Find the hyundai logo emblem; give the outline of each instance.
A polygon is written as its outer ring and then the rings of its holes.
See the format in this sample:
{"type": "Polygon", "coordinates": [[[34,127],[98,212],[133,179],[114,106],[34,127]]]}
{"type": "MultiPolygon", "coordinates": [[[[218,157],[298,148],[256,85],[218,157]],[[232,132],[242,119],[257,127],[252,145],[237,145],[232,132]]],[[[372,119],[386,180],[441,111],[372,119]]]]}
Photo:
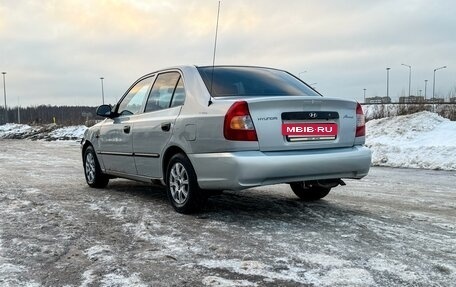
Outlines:
{"type": "Polygon", "coordinates": [[[317,118],[317,113],[309,113],[309,117],[312,118],[317,118]]]}

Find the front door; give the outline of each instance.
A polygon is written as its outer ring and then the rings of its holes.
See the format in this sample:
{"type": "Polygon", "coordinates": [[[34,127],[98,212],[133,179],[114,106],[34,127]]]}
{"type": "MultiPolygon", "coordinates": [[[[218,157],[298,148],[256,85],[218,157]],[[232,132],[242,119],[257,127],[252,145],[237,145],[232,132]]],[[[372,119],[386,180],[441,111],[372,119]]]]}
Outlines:
{"type": "Polygon", "coordinates": [[[109,171],[119,173],[133,175],[137,175],[134,158],[132,136],[133,124],[138,116],[142,112],[153,81],[153,77],[149,77],[139,81],[132,86],[129,91],[118,104],[117,112],[118,116],[104,123],[100,130],[99,147],[99,153],[103,160],[105,169],[109,174],[109,171]]]}

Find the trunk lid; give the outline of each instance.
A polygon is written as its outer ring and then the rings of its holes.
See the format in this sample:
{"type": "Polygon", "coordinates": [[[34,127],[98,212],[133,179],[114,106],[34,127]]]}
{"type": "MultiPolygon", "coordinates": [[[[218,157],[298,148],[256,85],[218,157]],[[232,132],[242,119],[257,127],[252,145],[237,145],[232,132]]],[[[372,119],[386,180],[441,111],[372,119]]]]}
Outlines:
{"type": "Polygon", "coordinates": [[[250,112],[257,134],[259,146],[261,151],[281,151],[330,148],[349,147],[354,145],[356,128],[356,111],[357,103],[354,101],[332,98],[287,96],[289,97],[247,97],[243,98],[248,104],[250,112]]]}

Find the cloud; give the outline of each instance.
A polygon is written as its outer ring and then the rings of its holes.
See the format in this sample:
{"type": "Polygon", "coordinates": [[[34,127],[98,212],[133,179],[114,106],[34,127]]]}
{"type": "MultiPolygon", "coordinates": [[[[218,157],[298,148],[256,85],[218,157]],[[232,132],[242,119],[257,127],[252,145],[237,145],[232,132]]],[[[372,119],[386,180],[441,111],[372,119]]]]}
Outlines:
{"type": "MultiPolygon", "coordinates": [[[[438,72],[438,91],[445,93],[455,85],[456,57],[456,39],[453,35],[456,28],[456,6],[449,0],[431,2],[423,0],[385,1],[361,0],[289,1],[255,0],[249,1],[232,0],[221,2],[219,37],[217,48],[217,63],[270,66],[286,69],[296,74],[306,70],[302,76],[307,82],[317,83],[316,88],[327,95],[361,99],[363,88],[367,88],[367,95],[384,95],[386,67],[391,67],[390,90],[392,96],[397,96],[407,87],[408,71],[400,63],[412,64],[412,90],[424,89],[424,79],[432,80],[433,68],[448,64],[448,69],[438,72]]],[[[7,71],[8,95],[13,98],[19,97],[24,105],[51,104],[99,104],[101,91],[99,77],[105,77],[106,98],[110,101],[117,100],[135,79],[158,68],[180,64],[206,65],[211,63],[218,1],[197,0],[179,1],[120,0],[86,1],[67,0],[53,1],[29,1],[0,1],[0,69],[7,71]]]]}

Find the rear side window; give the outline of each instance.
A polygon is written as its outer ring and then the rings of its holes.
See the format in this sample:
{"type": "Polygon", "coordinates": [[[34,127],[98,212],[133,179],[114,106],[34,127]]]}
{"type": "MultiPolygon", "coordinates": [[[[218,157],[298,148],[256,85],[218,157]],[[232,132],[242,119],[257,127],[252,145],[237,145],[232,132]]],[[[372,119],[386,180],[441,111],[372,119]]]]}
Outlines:
{"type": "MultiPolygon", "coordinates": [[[[177,86],[180,79],[180,74],[176,72],[169,72],[158,75],[156,80],[153,86],[146,104],[145,112],[149,112],[169,108],[173,99],[173,96],[177,86]]],[[[183,91],[183,85],[182,88],[183,91]]]]}
{"type": "Polygon", "coordinates": [[[183,105],[185,100],[185,91],[183,82],[182,77],[181,77],[176,87],[172,101],[171,106],[172,107],[183,105]]]}
{"type": "Polygon", "coordinates": [[[258,67],[245,67],[223,66],[216,67],[209,66],[205,67],[198,67],[198,70],[208,90],[212,97],[253,96],[320,96],[314,91],[298,79],[286,72],[278,70],[258,67]]]}

